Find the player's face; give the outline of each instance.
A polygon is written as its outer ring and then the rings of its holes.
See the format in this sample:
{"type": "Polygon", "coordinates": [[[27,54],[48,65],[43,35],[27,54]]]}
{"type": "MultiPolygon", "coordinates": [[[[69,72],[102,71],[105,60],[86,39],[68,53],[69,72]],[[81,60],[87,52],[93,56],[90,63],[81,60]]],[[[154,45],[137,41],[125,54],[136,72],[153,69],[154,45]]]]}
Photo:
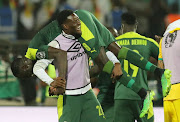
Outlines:
{"type": "Polygon", "coordinates": [[[19,77],[26,78],[31,77],[33,74],[33,70],[34,62],[31,60],[27,58],[23,57],[21,61],[21,63],[19,77]]]}
{"type": "Polygon", "coordinates": [[[68,15],[68,19],[67,17],[68,21],[67,25],[69,29],[68,28],[69,34],[70,34],[76,37],[77,38],[79,38],[81,35],[82,34],[81,29],[81,23],[79,17],[74,13],[72,14],[69,16],[68,15]]]}

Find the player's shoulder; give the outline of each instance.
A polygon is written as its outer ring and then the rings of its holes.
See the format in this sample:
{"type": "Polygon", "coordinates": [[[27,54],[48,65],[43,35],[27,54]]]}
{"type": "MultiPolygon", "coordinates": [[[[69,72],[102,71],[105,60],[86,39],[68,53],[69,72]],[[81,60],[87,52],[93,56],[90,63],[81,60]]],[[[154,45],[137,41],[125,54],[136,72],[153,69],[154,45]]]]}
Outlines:
{"type": "Polygon", "coordinates": [[[141,38],[141,35],[135,32],[127,32],[123,34],[117,37],[116,36],[116,40],[124,39],[129,38],[127,39],[134,38],[141,38]]]}
{"type": "Polygon", "coordinates": [[[158,46],[160,45],[153,39],[149,37],[144,36],[139,34],[139,37],[148,41],[146,42],[150,42],[148,43],[158,46]]]}
{"type": "Polygon", "coordinates": [[[152,44],[153,44],[159,47],[159,45],[154,39],[147,37],[146,38],[148,41],[149,42],[152,44]]]}

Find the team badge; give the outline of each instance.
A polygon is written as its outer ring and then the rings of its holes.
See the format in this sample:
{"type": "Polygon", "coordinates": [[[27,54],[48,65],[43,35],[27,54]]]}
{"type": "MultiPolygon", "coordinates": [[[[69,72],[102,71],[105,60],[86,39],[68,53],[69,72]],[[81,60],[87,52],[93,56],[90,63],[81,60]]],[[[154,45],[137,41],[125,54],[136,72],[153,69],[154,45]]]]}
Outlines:
{"type": "Polygon", "coordinates": [[[165,43],[165,48],[168,48],[173,46],[174,42],[175,38],[176,40],[177,35],[177,31],[173,32],[175,33],[170,33],[166,36],[165,43]]]}
{"type": "Polygon", "coordinates": [[[45,59],[45,52],[44,51],[42,52],[37,52],[36,57],[38,59],[45,59]]]}

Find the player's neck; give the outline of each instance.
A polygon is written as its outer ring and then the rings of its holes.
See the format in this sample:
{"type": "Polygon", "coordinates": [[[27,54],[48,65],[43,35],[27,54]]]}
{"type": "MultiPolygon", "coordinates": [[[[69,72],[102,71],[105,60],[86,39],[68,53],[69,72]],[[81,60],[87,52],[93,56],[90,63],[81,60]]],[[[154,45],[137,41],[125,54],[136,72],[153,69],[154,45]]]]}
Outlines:
{"type": "Polygon", "coordinates": [[[74,40],[77,39],[72,35],[68,34],[63,31],[62,30],[62,35],[66,38],[74,40]]]}

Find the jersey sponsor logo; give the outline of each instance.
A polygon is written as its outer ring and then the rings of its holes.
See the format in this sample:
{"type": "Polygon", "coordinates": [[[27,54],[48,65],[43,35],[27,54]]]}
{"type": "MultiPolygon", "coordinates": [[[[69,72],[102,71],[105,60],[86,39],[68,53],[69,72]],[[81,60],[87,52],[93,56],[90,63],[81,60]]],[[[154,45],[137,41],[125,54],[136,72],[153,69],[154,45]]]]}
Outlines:
{"type": "Polygon", "coordinates": [[[86,51],[93,53],[93,52],[97,52],[95,48],[91,49],[86,43],[82,43],[83,47],[87,50],[86,51]]]}
{"type": "Polygon", "coordinates": [[[79,53],[71,58],[71,61],[76,59],[84,55],[85,53],[85,51],[81,53],[79,53]]]}
{"type": "Polygon", "coordinates": [[[38,59],[45,59],[45,52],[43,51],[41,52],[37,52],[36,57],[38,59]]]}
{"type": "Polygon", "coordinates": [[[72,46],[67,50],[67,52],[80,52],[78,54],[74,55],[76,56],[71,57],[71,61],[74,60],[75,60],[80,57],[84,55],[85,53],[85,51],[81,52],[78,51],[80,51],[80,50],[82,46],[80,42],[76,41],[77,42],[74,42],[72,46]]]}
{"type": "Polygon", "coordinates": [[[69,52],[79,52],[79,51],[81,48],[81,43],[77,41],[66,51],[69,52]]]}
{"type": "Polygon", "coordinates": [[[167,48],[172,47],[177,36],[177,31],[173,32],[175,33],[170,33],[166,36],[165,43],[165,48],[167,48]]]}

